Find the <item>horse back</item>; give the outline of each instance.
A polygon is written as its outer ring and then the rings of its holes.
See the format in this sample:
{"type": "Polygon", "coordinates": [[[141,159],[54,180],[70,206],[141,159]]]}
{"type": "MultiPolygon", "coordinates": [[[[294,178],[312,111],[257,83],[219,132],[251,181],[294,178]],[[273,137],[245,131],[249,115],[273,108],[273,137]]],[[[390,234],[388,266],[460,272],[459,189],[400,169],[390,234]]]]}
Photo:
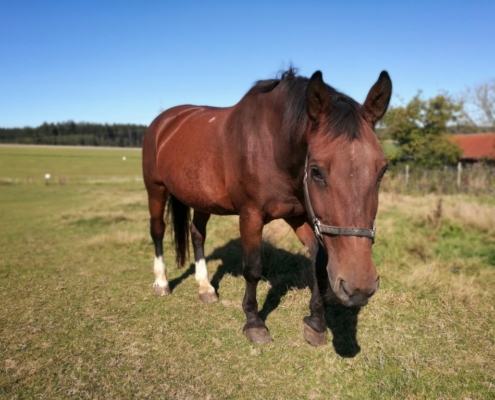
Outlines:
{"type": "MultiPolygon", "coordinates": [[[[243,207],[256,208],[266,213],[266,220],[287,217],[304,212],[299,193],[288,168],[280,166],[276,159],[287,146],[277,142],[277,132],[281,126],[282,113],[274,98],[278,95],[275,93],[244,97],[237,105],[227,108],[219,108],[187,105],[171,108],[157,117],[150,126],[146,134],[143,149],[143,166],[147,158],[149,165],[149,179],[163,183],[172,194],[184,203],[203,212],[223,215],[239,213],[243,207]]],[[[290,155],[282,154],[286,162],[301,162],[290,155]]]]}
{"type": "Polygon", "coordinates": [[[143,170],[146,179],[165,185],[170,193],[186,204],[194,208],[208,213],[225,214],[234,214],[235,210],[225,190],[225,167],[222,154],[226,148],[225,133],[225,122],[230,112],[230,108],[220,108],[201,106],[184,105],[168,109],[157,117],[148,128],[143,143],[143,170]]]}

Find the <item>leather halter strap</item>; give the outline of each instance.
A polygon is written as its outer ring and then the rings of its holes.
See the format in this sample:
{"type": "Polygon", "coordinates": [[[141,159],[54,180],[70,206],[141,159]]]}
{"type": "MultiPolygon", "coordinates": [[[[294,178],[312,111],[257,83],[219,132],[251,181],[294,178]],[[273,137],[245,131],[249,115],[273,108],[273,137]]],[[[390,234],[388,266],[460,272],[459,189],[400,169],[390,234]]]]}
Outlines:
{"type": "Polygon", "coordinates": [[[307,182],[308,178],[308,170],[309,156],[306,157],[303,185],[307,212],[313,224],[315,235],[323,246],[323,234],[326,234],[334,236],[353,236],[370,238],[374,244],[375,232],[375,224],[373,223],[373,229],[350,227],[340,227],[323,224],[318,219],[315,214],[310,200],[308,186],[307,182]]]}

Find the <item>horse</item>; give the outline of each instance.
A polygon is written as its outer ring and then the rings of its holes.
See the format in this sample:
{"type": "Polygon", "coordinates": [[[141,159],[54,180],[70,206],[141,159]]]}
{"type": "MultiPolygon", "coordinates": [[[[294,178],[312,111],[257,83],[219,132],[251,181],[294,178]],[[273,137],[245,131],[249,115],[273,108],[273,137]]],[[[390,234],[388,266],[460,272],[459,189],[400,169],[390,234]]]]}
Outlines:
{"type": "Polygon", "coordinates": [[[386,70],[381,72],[362,105],[324,82],[321,71],[316,71],[309,79],[298,75],[291,67],[277,78],[257,81],[235,106],[222,108],[206,106],[180,105],[164,111],[149,126],[143,139],[142,158],[143,176],[148,195],[150,218],[150,233],[155,247],[154,270],[154,295],[161,296],[171,293],[163,259],[164,215],[166,203],[172,220],[177,265],[181,266],[187,261],[190,235],[194,251],[195,277],[199,287],[199,299],[206,303],[219,300],[209,280],[204,251],[207,223],[211,215],[238,215],[243,261],[242,275],[245,279],[245,292],[242,305],[246,320],[243,331],[248,340],[255,343],[265,343],[273,340],[258,312],[256,294],[262,268],[261,253],[263,226],[276,218],[285,220],[308,251],[312,261],[311,297],[309,307],[310,315],[303,318],[303,335],[310,345],[319,346],[325,343],[327,327],[324,316],[324,301],[318,281],[322,279],[316,271],[325,270],[324,278],[339,302],[348,307],[363,307],[379,287],[379,276],[372,259],[379,186],[387,167],[387,161],[374,131],[375,124],[382,118],[388,107],[392,90],[392,82],[386,70]]]}

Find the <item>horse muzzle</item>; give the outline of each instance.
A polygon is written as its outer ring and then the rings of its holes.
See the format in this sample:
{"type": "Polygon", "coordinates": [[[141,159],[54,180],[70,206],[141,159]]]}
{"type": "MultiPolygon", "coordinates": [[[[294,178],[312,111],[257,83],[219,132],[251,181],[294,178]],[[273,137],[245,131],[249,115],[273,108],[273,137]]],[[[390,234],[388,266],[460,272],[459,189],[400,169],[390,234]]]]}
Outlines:
{"type": "Polygon", "coordinates": [[[356,286],[341,277],[338,277],[332,286],[334,293],[342,303],[344,305],[348,307],[362,307],[367,305],[369,300],[375,293],[379,286],[379,276],[373,281],[368,284],[363,284],[356,286]]]}

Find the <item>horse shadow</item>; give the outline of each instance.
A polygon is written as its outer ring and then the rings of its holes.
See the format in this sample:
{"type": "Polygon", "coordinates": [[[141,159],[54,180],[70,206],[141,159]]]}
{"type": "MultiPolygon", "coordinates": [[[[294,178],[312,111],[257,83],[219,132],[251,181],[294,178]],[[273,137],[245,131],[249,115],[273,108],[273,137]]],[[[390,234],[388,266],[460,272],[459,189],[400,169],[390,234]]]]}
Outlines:
{"type": "MultiPolygon", "coordinates": [[[[262,280],[270,282],[270,287],[267,296],[259,313],[260,317],[265,321],[269,314],[279,306],[283,297],[292,289],[303,289],[309,287],[312,281],[311,274],[311,260],[305,255],[291,253],[285,250],[277,248],[263,240],[261,253],[262,257],[262,280]]],[[[333,336],[332,343],[336,353],[343,357],[354,357],[361,350],[357,340],[357,324],[360,307],[348,308],[337,302],[336,298],[328,284],[328,279],[325,271],[317,271],[320,290],[325,301],[325,320],[333,336]]],[[[233,239],[221,247],[217,248],[207,257],[206,261],[220,260],[221,262],[210,282],[217,292],[223,277],[227,274],[237,277],[242,276],[242,247],[240,239],[233,239]]],[[[183,274],[170,282],[171,291],[189,276],[194,274],[194,263],[183,274]]]]}

